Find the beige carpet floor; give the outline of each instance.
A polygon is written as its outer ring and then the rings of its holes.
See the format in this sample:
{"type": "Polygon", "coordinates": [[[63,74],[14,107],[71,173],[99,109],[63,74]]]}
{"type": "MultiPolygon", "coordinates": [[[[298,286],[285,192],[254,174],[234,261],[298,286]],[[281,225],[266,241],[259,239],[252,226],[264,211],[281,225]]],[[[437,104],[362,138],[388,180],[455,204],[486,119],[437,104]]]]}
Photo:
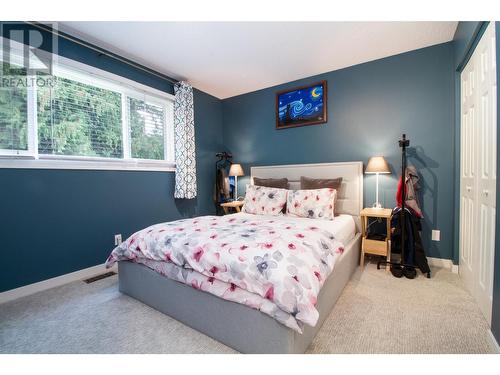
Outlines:
{"type": "MultiPolygon", "coordinates": [[[[413,280],[395,278],[370,263],[363,269],[357,270],[309,349],[307,353],[492,353],[488,338],[488,326],[479,309],[457,275],[443,269],[433,269],[433,278],[427,279],[422,275],[413,280]]],[[[232,349],[119,292],[117,288],[117,275],[91,284],[76,282],[0,305],[0,353],[234,353],[232,349]]]]}

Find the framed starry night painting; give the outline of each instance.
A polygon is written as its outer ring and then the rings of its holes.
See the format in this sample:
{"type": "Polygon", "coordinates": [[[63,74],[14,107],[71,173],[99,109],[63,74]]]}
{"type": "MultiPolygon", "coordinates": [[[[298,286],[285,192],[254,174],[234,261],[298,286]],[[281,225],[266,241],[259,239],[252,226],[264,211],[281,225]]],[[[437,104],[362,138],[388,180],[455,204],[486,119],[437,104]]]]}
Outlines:
{"type": "Polygon", "coordinates": [[[281,129],[293,127],[326,123],[327,121],[327,81],[322,81],[316,83],[285,90],[276,93],[276,129],[281,129]]]}

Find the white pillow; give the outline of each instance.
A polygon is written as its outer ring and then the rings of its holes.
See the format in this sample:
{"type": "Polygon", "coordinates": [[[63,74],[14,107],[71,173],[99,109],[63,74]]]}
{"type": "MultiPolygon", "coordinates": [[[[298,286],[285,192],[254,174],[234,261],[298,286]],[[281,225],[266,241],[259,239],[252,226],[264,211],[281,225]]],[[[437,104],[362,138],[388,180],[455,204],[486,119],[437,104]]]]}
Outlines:
{"type": "Polygon", "coordinates": [[[316,219],[333,220],[334,216],[334,207],[336,195],[336,190],[331,188],[323,188],[325,189],[303,190],[289,191],[287,201],[287,215],[316,219]]]}
{"type": "Polygon", "coordinates": [[[247,213],[261,215],[271,215],[276,216],[281,214],[286,202],[288,190],[284,189],[274,188],[252,185],[247,185],[244,204],[242,211],[247,213]]]}

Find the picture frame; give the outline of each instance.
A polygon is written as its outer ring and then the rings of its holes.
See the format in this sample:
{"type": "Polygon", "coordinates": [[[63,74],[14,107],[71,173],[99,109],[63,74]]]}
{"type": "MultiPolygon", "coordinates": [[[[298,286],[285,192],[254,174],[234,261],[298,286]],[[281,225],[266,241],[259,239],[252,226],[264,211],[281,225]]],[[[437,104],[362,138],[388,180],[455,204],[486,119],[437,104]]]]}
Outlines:
{"type": "Polygon", "coordinates": [[[283,129],[302,126],[323,124],[327,122],[327,80],[317,82],[276,92],[276,101],[275,105],[276,115],[276,129],[283,129]]]}

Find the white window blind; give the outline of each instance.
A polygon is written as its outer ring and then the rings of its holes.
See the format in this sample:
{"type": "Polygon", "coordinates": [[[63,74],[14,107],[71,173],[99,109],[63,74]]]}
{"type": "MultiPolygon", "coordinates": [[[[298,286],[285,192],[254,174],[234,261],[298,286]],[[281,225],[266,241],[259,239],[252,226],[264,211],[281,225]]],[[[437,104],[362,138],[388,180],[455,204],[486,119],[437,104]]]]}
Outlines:
{"type": "Polygon", "coordinates": [[[97,157],[123,158],[121,93],[100,88],[95,86],[56,76],[53,81],[53,87],[38,88],[38,154],[46,154],[97,157]]]}
{"type": "Polygon", "coordinates": [[[165,108],[157,105],[148,103],[143,100],[127,97],[127,107],[128,121],[130,128],[130,142],[131,158],[137,158],[144,159],[161,160],[166,158],[165,135],[165,129],[167,117],[165,108]]]}
{"type": "MultiPolygon", "coordinates": [[[[0,88],[0,149],[9,154],[16,154],[17,152],[28,151],[28,112],[27,107],[28,95],[28,91],[27,87],[21,86],[9,88],[0,88]]],[[[4,76],[3,71],[8,72],[9,76],[15,79],[20,79],[24,80],[26,77],[26,70],[22,68],[3,62],[3,66],[0,68],[2,72],[0,78],[4,76]]]]}

